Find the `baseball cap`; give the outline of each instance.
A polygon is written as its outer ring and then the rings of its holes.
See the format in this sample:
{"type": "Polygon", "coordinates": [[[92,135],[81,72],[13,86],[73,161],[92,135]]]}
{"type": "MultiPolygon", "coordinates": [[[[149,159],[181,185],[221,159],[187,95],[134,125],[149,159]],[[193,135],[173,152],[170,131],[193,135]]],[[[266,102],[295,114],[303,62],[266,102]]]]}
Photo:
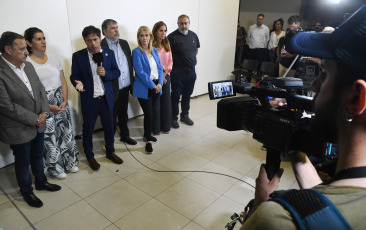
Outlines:
{"type": "Polygon", "coordinates": [[[322,33],[306,32],[298,33],[290,40],[290,46],[296,54],[327,59],[336,59],[345,63],[351,67],[354,72],[366,74],[366,4],[360,8],[344,22],[334,31],[331,33],[322,33]]]}

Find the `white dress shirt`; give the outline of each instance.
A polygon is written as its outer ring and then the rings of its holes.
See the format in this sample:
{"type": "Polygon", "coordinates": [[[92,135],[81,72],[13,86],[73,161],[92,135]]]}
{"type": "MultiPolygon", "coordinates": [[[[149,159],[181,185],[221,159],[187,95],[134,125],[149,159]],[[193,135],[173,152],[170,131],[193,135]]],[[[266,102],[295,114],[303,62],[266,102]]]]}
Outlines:
{"type": "MultiPolygon", "coordinates": [[[[92,75],[93,75],[93,80],[94,92],[93,96],[94,98],[105,95],[105,92],[103,83],[100,76],[98,75],[97,74],[97,62],[96,64],[93,60],[93,55],[89,53],[89,51],[88,50],[88,55],[90,63],[92,75]]],[[[99,52],[102,52],[102,48],[101,51],[99,52]]]]}

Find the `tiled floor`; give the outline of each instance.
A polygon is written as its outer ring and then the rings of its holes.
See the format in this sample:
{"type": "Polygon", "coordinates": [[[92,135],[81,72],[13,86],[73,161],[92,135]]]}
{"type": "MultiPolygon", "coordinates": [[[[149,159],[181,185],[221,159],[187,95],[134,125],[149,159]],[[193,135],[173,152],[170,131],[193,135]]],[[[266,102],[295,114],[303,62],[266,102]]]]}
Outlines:
{"type": "MultiPolygon", "coordinates": [[[[129,120],[130,133],[132,137],[138,140],[138,145],[127,147],[116,138],[115,145],[117,154],[125,161],[122,165],[115,165],[104,157],[103,142],[103,133],[99,132],[94,135],[94,148],[97,160],[101,163],[100,171],[94,172],[87,165],[80,141],[78,143],[81,154],[80,171],[75,174],[69,174],[66,180],[49,179],[52,183],[56,183],[62,186],[62,190],[54,193],[42,191],[34,192],[44,202],[44,206],[38,209],[29,207],[20,196],[15,177],[13,164],[0,170],[0,227],[6,230],[27,229],[104,229],[113,230],[117,229],[186,230],[223,229],[233,213],[240,212],[248,201],[254,197],[253,188],[241,181],[221,175],[186,171],[210,171],[229,175],[246,181],[253,184],[261,165],[265,160],[266,153],[260,149],[261,144],[252,139],[251,134],[243,131],[230,132],[216,128],[216,115],[217,101],[209,101],[207,94],[191,100],[191,117],[195,123],[192,127],[181,124],[180,128],[171,130],[170,134],[157,135],[158,142],[153,144],[154,151],[153,155],[146,155],[144,149],[145,145],[141,138],[143,131],[143,116],[129,120]],[[180,172],[155,172],[145,167],[141,163],[153,169],[164,171],[182,171],[180,172]]],[[[281,166],[286,169],[279,186],[284,189],[298,188],[289,163],[283,162],[281,166]]],[[[235,229],[239,229],[238,223],[235,229]]]]}

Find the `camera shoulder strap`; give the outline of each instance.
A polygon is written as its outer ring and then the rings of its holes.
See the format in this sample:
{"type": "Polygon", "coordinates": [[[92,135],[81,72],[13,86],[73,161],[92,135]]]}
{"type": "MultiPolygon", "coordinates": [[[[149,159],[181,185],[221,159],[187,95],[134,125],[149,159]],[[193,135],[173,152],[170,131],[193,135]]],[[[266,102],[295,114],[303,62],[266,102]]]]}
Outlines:
{"type": "Polygon", "coordinates": [[[306,229],[352,229],[347,221],[331,201],[318,191],[310,189],[304,190],[290,190],[278,196],[277,195],[270,200],[276,202],[280,204],[288,210],[296,221],[299,228],[303,230],[306,229]]]}

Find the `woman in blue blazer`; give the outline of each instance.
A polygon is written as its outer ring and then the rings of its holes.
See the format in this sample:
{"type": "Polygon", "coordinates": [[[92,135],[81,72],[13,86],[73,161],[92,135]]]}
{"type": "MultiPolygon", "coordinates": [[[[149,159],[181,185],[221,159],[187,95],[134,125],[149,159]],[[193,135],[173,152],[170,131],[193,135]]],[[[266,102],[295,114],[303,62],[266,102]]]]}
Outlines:
{"type": "Polygon", "coordinates": [[[163,69],[159,58],[157,49],[152,46],[153,35],[147,26],[141,26],[138,30],[137,35],[138,45],[139,46],[132,51],[133,66],[135,70],[135,77],[133,89],[133,96],[137,97],[144,113],[144,138],[146,141],[146,152],[151,154],[153,151],[151,142],[157,142],[156,138],[152,136],[153,126],[159,127],[154,129],[160,129],[160,125],[152,121],[160,121],[160,98],[163,82],[163,69]]]}

